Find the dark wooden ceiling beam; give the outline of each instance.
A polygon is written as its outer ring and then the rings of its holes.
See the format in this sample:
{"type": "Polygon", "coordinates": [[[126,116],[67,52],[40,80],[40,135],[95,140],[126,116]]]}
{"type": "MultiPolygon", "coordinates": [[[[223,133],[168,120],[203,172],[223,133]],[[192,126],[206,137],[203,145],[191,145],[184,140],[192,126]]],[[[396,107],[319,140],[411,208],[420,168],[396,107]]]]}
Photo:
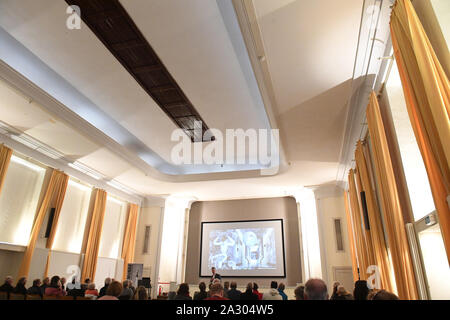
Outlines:
{"type": "MultiPolygon", "coordinates": [[[[70,5],[78,5],[81,10],[81,18],[97,37],[147,93],[177,126],[184,130],[193,142],[202,141],[192,134],[196,121],[201,121],[203,134],[209,128],[158,56],[132,19],[118,0],[64,0],[70,5]],[[189,118],[189,121],[184,121],[180,118],[189,118]]],[[[212,141],[215,137],[210,137],[203,141],[212,141]]]]}

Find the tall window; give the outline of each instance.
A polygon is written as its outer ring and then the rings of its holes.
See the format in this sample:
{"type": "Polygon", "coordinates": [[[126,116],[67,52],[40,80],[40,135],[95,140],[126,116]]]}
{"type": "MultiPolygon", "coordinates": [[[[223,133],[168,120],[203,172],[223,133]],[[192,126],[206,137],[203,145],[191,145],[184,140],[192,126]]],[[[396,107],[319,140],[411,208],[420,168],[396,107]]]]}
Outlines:
{"type": "Polygon", "coordinates": [[[86,221],[88,213],[92,189],[84,184],[79,183],[72,179],[69,179],[68,185],[60,215],[53,245],[53,250],[57,250],[75,253],[80,253],[84,234],[86,221]]]}
{"type": "Polygon", "coordinates": [[[112,258],[116,259],[120,257],[123,238],[124,226],[127,209],[127,203],[112,196],[108,195],[107,199],[106,208],[100,244],[99,255],[101,257],[112,258]]]}
{"type": "Polygon", "coordinates": [[[15,155],[13,155],[7,172],[3,188],[0,197],[0,241],[18,245],[27,245],[32,227],[45,174],[46,169],[36,164],[21,158],[15,155]]]}
{"type": "Polygon", "coordinates": [[[409,191],[414,218],[416,221],[429,214],[435,209],[434,203],[426,171],[420,151],[412,128],[407,109],[400,78],[396,63],[394,61],[386,86],[386,90],[392,115],[395,130],[397,138],[408,189],[409,191]]]}

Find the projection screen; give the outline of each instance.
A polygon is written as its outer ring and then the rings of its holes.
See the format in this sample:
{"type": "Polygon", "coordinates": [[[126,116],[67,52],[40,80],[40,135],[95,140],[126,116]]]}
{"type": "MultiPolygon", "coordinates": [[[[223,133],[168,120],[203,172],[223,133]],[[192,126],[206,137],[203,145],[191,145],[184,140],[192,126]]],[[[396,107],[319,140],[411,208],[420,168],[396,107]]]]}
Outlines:
{"type": "Polygon", "coordinates": [[[224,222],[202,222],[200,261],[200,277],[206,277],[211,276],[211,268],[215,267],[218,273],[224,277],[285,277],[285,259],[284,244],[283,219],[275,219],[271,220],[238,221],[224,222]]]}

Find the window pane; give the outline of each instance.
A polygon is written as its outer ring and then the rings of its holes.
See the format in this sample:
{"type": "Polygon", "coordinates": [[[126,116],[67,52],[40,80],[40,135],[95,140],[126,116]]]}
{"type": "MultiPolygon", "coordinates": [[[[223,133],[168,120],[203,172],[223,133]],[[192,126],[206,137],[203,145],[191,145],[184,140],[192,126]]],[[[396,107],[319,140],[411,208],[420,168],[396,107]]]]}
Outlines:
{"type": "Polygon", "coordinates": [[[396,63],[394,63],[388,80],[386,84],[386,88],[390,107],[403,165],[413,211],[414,217],[416,221],[430,213],[435,209],[428,178],[421,154],[418,146],[415,137],[411,124],[408,113],[401,83],[396,63]]]}
{"type": "Polygon", "coordinates": [[[68,185],[60,215],[52,249],[67,252],[80,253],[84,234],[85,226],[89,208],[91,193],[92,189],[84,185],[78,183],[70,179],[68,185]]]}
{"type": "Polygon", "coordinates": [[[0,197],[0,241],[18,245],[27,245],[32,227],[45,174],[46,169],[23,159],[13,155],[6,175],[4,185],[0,197]]]}
{"type": "Polygon", "coordinates": [[[127,203],[108,195],[107,199],[106,208],[100,244],[99,255],[101,257],[118,259],[121,253],[121,247],[123,239],[123,234],[124,224],[127,207],[127,203]]]}

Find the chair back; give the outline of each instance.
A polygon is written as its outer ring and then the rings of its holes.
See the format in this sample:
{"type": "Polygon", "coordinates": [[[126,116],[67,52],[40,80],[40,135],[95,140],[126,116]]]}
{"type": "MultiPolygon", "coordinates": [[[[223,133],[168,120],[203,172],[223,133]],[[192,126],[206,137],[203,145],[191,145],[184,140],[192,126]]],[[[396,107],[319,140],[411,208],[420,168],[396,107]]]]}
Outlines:
{"type": "Polygon", "coordinates": [[[59,300],[59,297],[57,296],[50,296],[44,295],[43,298],[43,300],[59,300]]]}
{"type": "Polygon", "coordinates": [[[91,298],[87,297],[76,297],[76,300],[93,300],[91,298]]]}
{"type": "Polygon", "coordinates": [[[10,293],[10,295],[9,299],[12,300],[25,300],[25,295],[21,294],[14,293],[10,293]]]}
{"type": "Polygon", "coordinates": [[[8,300],[8,296],[7,292],[0,292],[0,300],[8,300]]]}
{"type": "Polygon", "coordinates": [[[74,297],[72,296],[63,296],[58,299],[60,300],[70,300],[68,301],[73,300],[74,300],[74,297]]]}
{"type": "Polygon", "coordinates": [[[40,295],[34,294],[29,294],[26,296],[26,300],[42,300],[42,297],[40,295]]]}

